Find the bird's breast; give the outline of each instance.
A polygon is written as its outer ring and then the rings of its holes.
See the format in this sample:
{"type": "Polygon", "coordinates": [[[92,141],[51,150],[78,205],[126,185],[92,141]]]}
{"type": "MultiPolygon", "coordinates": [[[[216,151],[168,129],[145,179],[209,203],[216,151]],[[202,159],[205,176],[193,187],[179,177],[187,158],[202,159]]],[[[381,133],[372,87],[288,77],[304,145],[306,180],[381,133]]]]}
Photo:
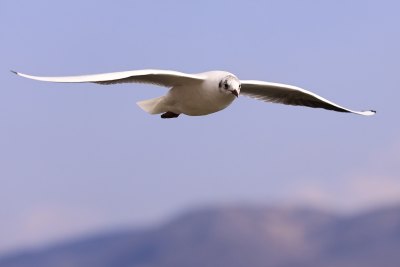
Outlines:
{"type": "Polygon", "coordinates": [[[207,84],[200,84],[202,85],[188,87],[180,86],[172,88],[167,96],[174,102],[175,107],[179,109],[178,112],[188,115],[193,116],[197,116],[210,114],[221,110],[225,108],[231,104],[235,98],[234,95],[224,94],[219,91],[218,88],[214,88],[206,85],[207,84]]]}

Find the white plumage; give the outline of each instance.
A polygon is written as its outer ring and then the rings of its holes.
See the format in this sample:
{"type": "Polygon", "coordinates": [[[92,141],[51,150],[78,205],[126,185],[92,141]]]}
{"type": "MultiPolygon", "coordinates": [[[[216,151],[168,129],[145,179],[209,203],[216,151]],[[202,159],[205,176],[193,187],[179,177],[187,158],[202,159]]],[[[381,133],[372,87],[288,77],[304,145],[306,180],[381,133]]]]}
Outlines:
{"type": "Polygon", "coordinates": [[[17,72],[13,72],[20,76],[31,79],[42,81],[68,83],[83,83],[88,82],[102,84],[131,83],[145,83],[158,85],[170,88],[167,94],[158,98],[141,101],[137,103],[142,109],[151,114],[158,114],[162,113],[161,118],[173,118],[183,114],[194,116],[207,115],[222,110],[228,106],[241,94],[268,102],[279,103],[290,105],[306,106],[316,108],[322,108],[335,111],[353,113],[368,116],[375,114],[376,112],[372,110],[364,111],[354,111],[338,105],[316,94],[301,88],[290,85],[260,81],[250,80],[240,80],[234,75],[228,72],[222,71],[213,71],[195,74],[188,74],[180,72],[167,70],[149,70],[151,69],[78,76],[50,77],[33,76],[17,72]]]}

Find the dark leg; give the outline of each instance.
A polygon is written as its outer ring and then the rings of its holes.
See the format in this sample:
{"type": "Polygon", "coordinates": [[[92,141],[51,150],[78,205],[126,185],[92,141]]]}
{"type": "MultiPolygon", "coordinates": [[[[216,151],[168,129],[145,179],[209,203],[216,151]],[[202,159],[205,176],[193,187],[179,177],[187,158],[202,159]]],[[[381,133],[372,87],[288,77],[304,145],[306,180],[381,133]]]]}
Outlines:
{"type": "Polygon", "coordinates": [[[177,114],[169,111],[167,112],[162,114],[161,117],[161,118],[165,119],[170,118],[176,118],[181,114],[177,114]]]}

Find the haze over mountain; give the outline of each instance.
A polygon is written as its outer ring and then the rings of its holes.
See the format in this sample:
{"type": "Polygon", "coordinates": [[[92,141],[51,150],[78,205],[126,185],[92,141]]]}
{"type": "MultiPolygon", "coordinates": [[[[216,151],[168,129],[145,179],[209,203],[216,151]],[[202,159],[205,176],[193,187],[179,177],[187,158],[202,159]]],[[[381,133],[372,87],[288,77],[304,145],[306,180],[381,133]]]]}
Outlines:
{"type": "Polygon", "coordinates": [[[254,206],[242,206],[201,209],[186,213],[159,227],[143,230],[129,230],[105,234],[52,246],[44,249],[18,253],[0,259],[0,267],[21,267],[94,266],[98,267],[119,266],[162,267],[199,266],[228,266],[232,267],[247,266],[259,267],[272,266],[317,266],[322,267],[327,266],[375,266],[398,267],[400,260],[400,206],[394,206],[349,216],[334,214],[312,209],[296,208],[278,208],[254,206]]]}

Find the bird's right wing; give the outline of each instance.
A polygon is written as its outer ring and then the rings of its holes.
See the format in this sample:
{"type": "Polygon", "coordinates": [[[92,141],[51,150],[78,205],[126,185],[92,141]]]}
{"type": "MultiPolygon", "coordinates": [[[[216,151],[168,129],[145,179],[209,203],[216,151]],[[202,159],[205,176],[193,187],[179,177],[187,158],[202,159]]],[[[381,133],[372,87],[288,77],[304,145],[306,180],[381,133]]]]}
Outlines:
{"type": "Polygon", "coordinates": [[[143,83],[159,85],[160,86],[171,87],[180,85],[197,83],[201,82],[205,79],[202,76],[167,70],[158,70],[149,69],[145,70],[138,70],[119,72],[107,73],[90,75],[74,76],[48,77],[37,76],[29,75],[13,71],[11,72],[23,77],[35,80],[51,82],[70,83],[83,83],[88,82],[100,84],[132,83],[143,83]]]}
{"type": "Polygon", "coordinates": [[[372,110],[364,111],[356,111],[348,109],[332,102],[314,93],[295,86],[284,84],[251,80],[243,80],[241,83],[241,94],[257,99],[262,100],[267,102],[280,103],[288,105],[305,106],[315,108],[321,108],[341,112],[348,112],[367,116],[374,115],[376,112],[372,110]]]}

